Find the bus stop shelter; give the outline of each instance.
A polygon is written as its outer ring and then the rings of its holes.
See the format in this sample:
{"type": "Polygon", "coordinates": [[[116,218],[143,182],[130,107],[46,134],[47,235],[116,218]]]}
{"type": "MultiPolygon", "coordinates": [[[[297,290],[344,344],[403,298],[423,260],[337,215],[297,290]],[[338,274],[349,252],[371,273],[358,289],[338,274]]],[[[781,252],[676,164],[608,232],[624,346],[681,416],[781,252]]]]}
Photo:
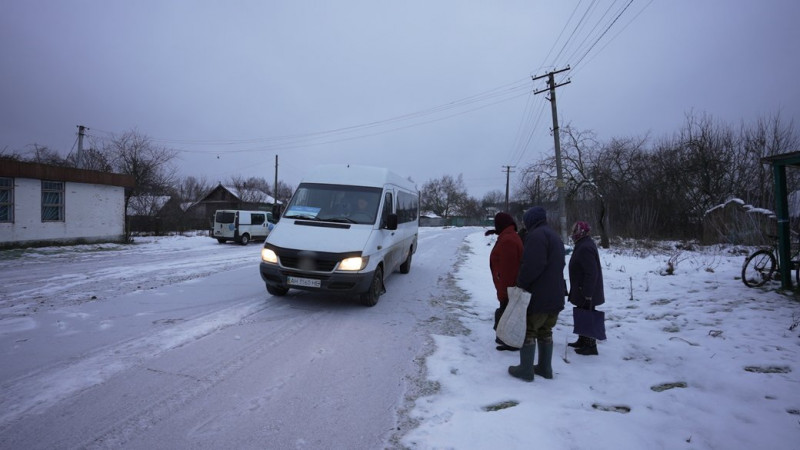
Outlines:
{"type": "Polygon", "coordinates": [[[762,162],[771,164],[773,172],[774,185],[775,209],[777,220],[778,244],[778,256],[782,288],[787,289],[792,289],[792,282],[791,241],[790,218],[788,206],[788,198],[786,172],[787,167],[800,168],[800,151],[796,151],[762,158],[762,162]]]}

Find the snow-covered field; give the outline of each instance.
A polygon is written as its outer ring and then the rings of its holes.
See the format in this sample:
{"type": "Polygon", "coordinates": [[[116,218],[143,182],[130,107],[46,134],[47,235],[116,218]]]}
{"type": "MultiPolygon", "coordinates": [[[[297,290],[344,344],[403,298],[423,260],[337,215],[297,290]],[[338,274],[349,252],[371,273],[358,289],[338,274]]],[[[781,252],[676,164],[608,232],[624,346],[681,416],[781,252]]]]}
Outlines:
{"type": "MultiPolygon", "coordinates": [[[[40,414],[91,388],[113,396],[112,374],[124,371],[132,386],[168,371],[154,368],[151,355],[186,353],[188,365],[200,355],[189,344],[207,336],[234,349],[251,341],[259,349],[264,328],[246,328],[254,320],[297,319],[298,328],[311,318],[335,322],[366,314],[378,325],[418,329],[391,315],[410,308],[402,303],[412,301],[430,308],[410,311],[435,344],[434,348],[409,348],[409,341],[373,342],[368,346],[401,347],[424,365],[423,380],[407,379],[406,406],[394,405],[400,430],[411,430],[386,442],[386,446],[417,449],[478,448],[618,449],[629,448],[702,449],[752,448],[797,449],[800,435],[800,302],[776,283],[757,289],[748,288],[738,279],[747,249],[726,247],[679,250],[672,246],[601,249],[606,289],[607,341],[599,343],[600,356],[579,356],[565,346],[573,339],[569,306],[561,315],[555,332],[554,379],[526,383],[508,376],[507,367],[518,363],[518,353],[495,351],[492,317],[497,304],[488,269],[488,256],[495,239],[476,229],[420,229],[420,248],[410,275],[394,275],[385,298],[372,309],[300,295],[279,303],[268,298],[255,268],[259,246],[218,245],[205,236],[140,238],[134,246],[83,246],[0,252],[0,341],[5,355],[0,372],[4,421],[30,413],[40,414]],[[432,249],[451,234],[460,244],[432,249]],[[665,272],[668,261],[678,262],[672,275],[665,272]],[[49,367],[41,367],[42,354],[53,359],[49,367]],[[443,328],[440,323],[454,320],[460,326],[443,328]],[[461,247],[455,260],[449,249],[461,247]],[[213,291],[203,282],[215,279],[213,291]],[[55,337],[36,343],[45,333],[55,337]],[[443,275],[428,275],[444,266],[443,275]],[[114,303],[128,298],[129,306],[114,303]]],[[[260,430],[243,414],[228,430],[228,436],[260,430]]],[[[331,358],[314,349],[309,359],[335,364],[330,339],[319,336],[331,358]]],[[[227,374],[222,381],[246,377],[248,365],[261,360],[242,356],[236,374],[227,374]]],[[[158,428],[159,415],[138,416],[131,412],[136,427],[158,428]]],[[[286,362],[298,350],[282,341],[274,341],[286,362]]],[[[297,438],[295,447],[326,448],[324,442],[297,438]]],[[[245,438],[238,444],[245,449],[259,444],[245,438]]],[[[170,430],[164,436],[179,439],[181,430],[170,430]]],[[[220,369],[205,355],[210,373],[220,369]]],[[[194,413],[190,411],[179,416],[188,423],[194,413]]],[[[214,413],[212,399],[202,404],[214,413]]],[[[148,439],[164,438],[151,430],[148,439]]],[[[331,405],[348,400],[330,398],[331,405]]],[[[351,324],[367,326],[363,318],[351,324]]]]}
{"type": "Polygon", "coordinates": [[[600,356],[579,356],[565,344],[574,339],[570,307],[561,313],[554,335],[554,379],[537,378],[530,384],[508,376],[506,367],[518,364],[518,353],[495,351],[492,324],[496,301],[488,269],[488,258],[494,238],[478,233],[468,236],[469,251],[457,274],[459,287],[470,295],[456,308],[470,333],[464,336],[437,336],[435,353],[428,359],[429,378],[441,385],[438,395],[418,399],[412,415],[421,424],[402,441],[407,447],[423,449],[443,448],[658,449],[798,449],[800,442],[800,303],[791,294],[777,293],[778,283],[756,289],[746,287],[739,278],[744,257],[739,248],[705,248],[701,251],[601,249],[607,301],[604,307],[608,339],[598,344],[600,356]],[[666,275],[668,260],[678,261],[673,275],[666,275]]]}

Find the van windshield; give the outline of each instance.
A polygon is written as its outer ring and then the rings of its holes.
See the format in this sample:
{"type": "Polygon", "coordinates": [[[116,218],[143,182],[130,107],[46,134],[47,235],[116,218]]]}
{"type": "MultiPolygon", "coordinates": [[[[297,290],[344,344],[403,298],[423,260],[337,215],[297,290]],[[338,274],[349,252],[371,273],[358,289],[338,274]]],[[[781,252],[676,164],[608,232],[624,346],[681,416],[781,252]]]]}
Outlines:
{"type": "Polygon", "coordinates": [[[287,207],[283,217],[290,218],[361,224],[375,224],[378,208],[380,203],[382,188],[309,183],[302,183],[296,191],[287,207]]]}

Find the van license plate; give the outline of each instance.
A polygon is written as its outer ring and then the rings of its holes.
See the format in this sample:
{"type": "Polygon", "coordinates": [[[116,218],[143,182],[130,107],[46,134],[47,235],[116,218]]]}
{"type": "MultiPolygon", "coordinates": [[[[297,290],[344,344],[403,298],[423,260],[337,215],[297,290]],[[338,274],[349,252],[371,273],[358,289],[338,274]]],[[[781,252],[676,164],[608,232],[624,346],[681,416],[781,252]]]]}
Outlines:
{"type": "Polygon", "coordinates": [[[319,288],[321,285],[321,280],[315,279],[301,278],[289,276],[287,279],[287,284],[291,285],[309,287],[319,288]]]}

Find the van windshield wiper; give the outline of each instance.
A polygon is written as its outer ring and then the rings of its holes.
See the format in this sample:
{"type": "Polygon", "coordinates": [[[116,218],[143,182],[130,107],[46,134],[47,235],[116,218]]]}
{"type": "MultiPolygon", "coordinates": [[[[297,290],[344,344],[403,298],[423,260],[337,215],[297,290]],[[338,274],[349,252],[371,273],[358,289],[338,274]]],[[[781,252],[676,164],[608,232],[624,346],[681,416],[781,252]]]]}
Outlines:
{"type": "Polygon", "coordinates": [[[320,220],[339,223],[357,223],[357,222],[350,218],[346,217],[330,217],[332,218],[327,218],[321,219],[323,218],[317,219],[320,220]]]}
{"type": "Polygon", "coordinates": [[[308,214],[291,214],[293,215],[288,215],[284,216],[285,218],[294,219],[316,220],[321,220],[315,216],[308,214]]]}

